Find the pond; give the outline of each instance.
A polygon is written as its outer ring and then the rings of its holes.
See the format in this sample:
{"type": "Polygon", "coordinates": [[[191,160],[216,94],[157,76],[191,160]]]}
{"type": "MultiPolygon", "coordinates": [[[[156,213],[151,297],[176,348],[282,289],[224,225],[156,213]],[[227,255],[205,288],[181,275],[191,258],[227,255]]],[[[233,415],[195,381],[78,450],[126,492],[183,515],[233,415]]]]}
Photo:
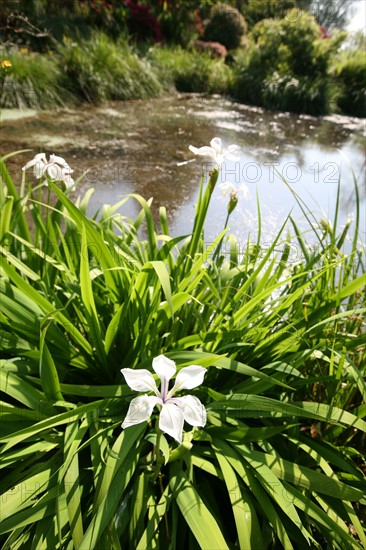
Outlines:
{"type": "MultiPolygon", "coordinates": [[[[224,146],[234,143],[241,147],[238,161],[225,161],[218,182],[230,181],[239,187],[245,182],[249,193],[239,192],[239,202],[230,219],[230,232],[236,235],[239,243],[246,244],[249,233],[252,240],[256,239],[258,227],[257,194],[261,203],[262,241],[270,241],[290,213],[303,230],[308,229],[308,222],[282,178],[286,179],[296,194],[304,201],[315,218],[333,219],[339,178],[341,183],[339,227],[344,226],[348,218],[355,218],[356,196],[352,169],[358,181],[361,203],[360,239],[365,240],[365,120],[337,116],[317,118],[287,113],[271,113],[259,108],[234,103],[220,96],[207,97],[195,94],[179,94],[175,96],[143,101],[113,102],[97,106],[91,105],[49,112],[30,112],[2,111],[1,149],[3,153],[30,147],[32,151],[13,158],[8,163],[15,180],[20,180],[20,167],[38,151],[64,156],[74,170],[75,178],[88,171],[71,197],[82,195],[91,187],[95,189],[90,204],[90,213],[94,212],[104,204],[113,204],[129,193],[139,193],[147,199],[153,197],[154,213],[162,206],[166,206],[172,235],[187,234],[191,231],[201,174],[210,168],[209,162],[192,154],[188,148],[191,143],[197,147],[207,145],[214,136],[222,138],[224,146]]],[[[206,227],[205,239],[210,242],[224,226],[228,199],[224,198],[217,187],[212,200],[206,227]]],[[[137,202],[131,199],[121,209],[122,214],[132,218],[138,213],[137,202]]]]}

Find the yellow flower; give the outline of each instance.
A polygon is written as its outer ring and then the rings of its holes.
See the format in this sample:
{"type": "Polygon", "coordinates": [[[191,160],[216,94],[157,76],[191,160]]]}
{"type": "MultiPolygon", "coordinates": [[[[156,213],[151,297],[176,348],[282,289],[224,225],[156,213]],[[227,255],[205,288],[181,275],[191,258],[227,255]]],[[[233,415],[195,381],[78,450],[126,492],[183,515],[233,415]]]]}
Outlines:
{"type": "Polygon", "coordinates": [[[20,54],[25,55],[28,53],[28,48],[23,47],[19,49],[20,54]]]}
{"type": "Polygon", "coordinates": [[[6,59],[1,62],[1,66],[4,70],[5,69],[12,66],[12,63],[8,60],[6,59]]]}

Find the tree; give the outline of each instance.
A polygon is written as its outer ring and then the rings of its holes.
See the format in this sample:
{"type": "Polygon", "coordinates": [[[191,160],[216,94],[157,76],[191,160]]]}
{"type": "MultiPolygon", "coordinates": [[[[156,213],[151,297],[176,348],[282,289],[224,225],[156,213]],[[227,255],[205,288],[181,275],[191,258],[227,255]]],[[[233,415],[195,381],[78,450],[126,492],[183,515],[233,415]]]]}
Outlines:
{"type": "Polygon", "coordinates": [[[315,17],[317,21],[320,25],[329,29],[336,28],[340,29],[344,28],[349,21],[355,10],[357,2],[357,0],[313,0],[310,7],[310,11],[315,17]]]}

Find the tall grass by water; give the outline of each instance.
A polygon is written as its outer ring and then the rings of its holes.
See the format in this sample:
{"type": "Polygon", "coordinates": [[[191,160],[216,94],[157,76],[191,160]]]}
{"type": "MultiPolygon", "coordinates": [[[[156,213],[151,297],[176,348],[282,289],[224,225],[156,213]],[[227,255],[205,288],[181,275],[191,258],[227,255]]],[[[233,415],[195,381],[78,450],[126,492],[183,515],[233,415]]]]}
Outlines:
{"type": "Polygon", "coordinates": [[[102,33],[94,32],[91,38],[81,40],[77,43],[71,39],[65,38],[56,51],[51,54],[39,54],[30,52],[25,49],[19,51],[15,49],[3,50],[2,56],[9,64],[0,73],[0,94],[1,106],[9,108],[53,108],[67,104],[74,104],[81,101],[92,103],[113,100],[144,99],[159,96],[163,89],[158,77],[152,69],[147,60],[142,58],[129,46],[124,38],[114,41],[102,33]]]}
{"type": "MultiPolygon", "coordinates": [[[[260,240],[261,215],[258,203],[258,240],[241,245],[224,230],[211,245],[205,245],[204,225],[211,196],[217,192],[218,166],[202,181],[191,235],[171,237],[165,208],[160,208],[158,221],[153,218],[150,200],[131,194],[116,205],[103,207],[98,219],[86,217],[89,194],[76,202],[54,182],[48,181],[49,201],[25,178],[18,193],[3,158],[1,162],[1,348],[2,432],[1,436],[2,498],[0,535],[3,548],[217,548],[295,549],[312,548],[362,549],[366,542],[361,508],[365,503],[364,460],[361,453],[366,431],[365,414],[365,254],[359,240],[359,211],[353,227],[340,228],[337,223],[340,195],[333,220],[318,224],[298,197],[318,246],[310,247],[290,216],[269,247],[260,240]],[[189,392],[200,399],[208,413],[205,427],[186,427],[181,445],[155,427],[156,412],[150,420],[122,430],[121,426],[134,393],[124,382],[120,368],[151,370],[152,359],[163,354],[176,362],[178,369],[193,364],[208,368],[202,386],[189,392]],[[134,221],[120,215],[117,209],[128,200],[138,204],[140,212],[134,221]],[[299,248],[298,262],[291,260],[290,245],[299,248]],[[342,251],[345,239],[350,239],[352,249],[346,254],[342,251]]],[[[235,207],[235,196],[230,197],[228,213],[235,207]]]]}
{"type": "Polygon", "coordinates": [[[0,106],[3,108],[29,108],[42,109],[59,107],[69,102],[71,98],[68,90],[61,85],[62,70],[57,56],[30,52],[25,48],[21,49],[11,48],[13,49],[0,51],[3,59],[3,66],[0,70],[0,106]]]}
{"type": "Polygon", "coordinates": [[[122,38],[116,42],[113,41],[105,35],[100,33],[95,33],[91,38],[77,43],[71,40],[65,40],[59,51],[64,64],[64,75],[75,95],[89,102],[98,102],[110,99],[114,100],[141,99],[158,96],[162,90],[162,86],[146,60],[140,58],[128,45],[126,40],[122,38]]]}

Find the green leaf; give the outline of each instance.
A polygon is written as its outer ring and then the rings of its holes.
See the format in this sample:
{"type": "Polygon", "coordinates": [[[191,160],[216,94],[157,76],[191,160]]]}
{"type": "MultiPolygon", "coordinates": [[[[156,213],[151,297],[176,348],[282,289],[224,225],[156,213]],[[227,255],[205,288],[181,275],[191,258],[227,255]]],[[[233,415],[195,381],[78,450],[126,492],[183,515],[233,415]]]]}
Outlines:
{"type": "Polygon", "coordinates": [[[48,328],[53,319],[52,320],[53,314],[51,317],[47,316],[41,324],[40,347],[40,378],[42,383],[42,387],[47,398],[51,401],[64,401],[61,391],[57,370],[52,357],[45,342],[45,338],[47,333],[48,328]]]}
{"type": "Polygon", "coordinates": [[[153,548],[152,544],[152,540],[158,528],[159,524],[164,517],[172,497],[169,493],[169,485],[167,485],[158,503],[150,507],[151,512],[148,519],[147,526],[138,543],[135,550],[145,550],[148,548],[153,548]]]}
{"type": "Polygon", "coordinates": [[[170,488],[182,514],[197,542],[202,550],[211,550],[215,549],[228,550],[225,539],[219,527],[214,518],[200,497],[198,492],[190,482],[184,472],[175,469],[170,479],[170,488]]]}
{"type": "Polygon", "coordinates": [[[215,453],[222,471],[233,510],[238,537],[239,548],[263,548],[263,543],[261,533],[257,517],[253,506],[244,500],[241,492],[239,483],[235,472],[226,459],[221,453],[215,453]]]}
{"type": "Polygon", "coordinates": [[[363,492],[358,489],[341,482],[336,478],[331,478],[321,473],[314,471],[309,468],[285,460],[273,454],[263,453],[252,450],[248,450],[241,445],[237,445],[237,449],[246,460],[258,471],[259,465],[264,465],[268,467],[278,479],[282,479],[300,487],[339,499],[344,500],[357,501],[363,498],[363,492]]]}
{"type": "Polygon", "coordinates": [[[41,416],[44,414],[55,412],[43,393],[18,376],[10,372],[7,372],[0,368],[0,385],[1,391],[15,399],[21,403],[37,412],[39,412],[41,416]]]}
{"type": "MultiPolygon", "coordinates": [[[[129,433],[133,432],[133,437],[136,443],[133,448],[114,470],[116,470],[114,475],[108,475],[101,484],[102,492],[99,493],[98,505],[94,508],[94,512],[89,525],[80,544],[80,548],[95,548],[98,541],[116,513],[118,505],[126,487],[134,473],[140,457],[137,451],[138,441],[136,442],[136,436],[139,432],[134,430],[135,426],[128,429],[129,433]]],[[[122,447],[122,453],[125,457],[126,453],[122,447]]]]}
{"type": "Polygon", "coordinates": [[[154,269],[158,277],[164,293],[166,299],[170,309],[171,314],[173,317],[173,310],[172,295],[171,288],[168,271],[165,265],[162,261],[152,261],[148,263],[154,268],[154,269]]]}
{"type": "Polygon", "coordinates": [[[28,428],[26,428],[14,433],[9,436],[1,437],[0,441],[5,442],[2,452],[4,452],[12,447],[36,434],[48,429],[75,421],[76,419],[80,418],[88,412],[103,410],[107,407],[109,400],[105,398],[105,400],[96,401],[83,405],[81,405],[70,411],[56,415],[41,421],[28,428]]]}
{"type": "Polygon", "coordinates": [[[65,432],[65,445],[64,450],[66,460],[71,450],[71,458],[63,480],[65,494],[67,505],[68,519],[73,541],[75,548],[78,548],[83,537],[83,527],[81,501],[81,491],[79,483],[79,455],[75,451],[79,442],[75,446],[74,441],[77,436],[80,440],[79,432],[79,422],[67,425],[65,432]]]}
{"type": "Polygon", "coordinates": [[[207,411],[234,410],[237,417],[256,416],[270,417],[277,414],[285,416],[295,416],[315,419],[356,428],[366,432],[366,423],[352,414],[336,407],[332,407],[325,404],[308,402],[302,402],[286,403],[270,398],[261,396],[246,394],[230,394],[226,398],[215,401],[211,403],[206,407],[207,411]]]}

